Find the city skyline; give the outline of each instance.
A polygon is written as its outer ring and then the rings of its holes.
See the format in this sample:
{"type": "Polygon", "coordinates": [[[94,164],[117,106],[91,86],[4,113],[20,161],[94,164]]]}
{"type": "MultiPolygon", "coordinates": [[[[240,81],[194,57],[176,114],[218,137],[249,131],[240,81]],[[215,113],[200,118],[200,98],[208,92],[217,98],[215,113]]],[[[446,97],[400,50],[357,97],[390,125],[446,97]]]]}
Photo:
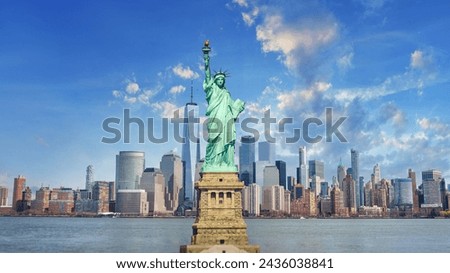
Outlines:
{"type": "MultiPolygon", "coordinates": [[[[114,155],[120,151],[136,150],[146,152],[146,164],[157,168],[161,155],[175,149],[181,156],[181,145],[172,139],[164,145],[147,142],[139,144],[133,126],[130,143],[105,144],[100,140],[109,134],[102,129],[102,122],[109,117],[121,117],[124,109],[130,109],[131,115],[142,119],[167,117],[190,101],[189,87],[191,82],[194,90],[193,101],[198,103],[200,116],[206,111],[202,88],[201,47],[205,39],[210,39],[214,55],[213,68],[224,68],[232,73],[226,84],[232,94],[237,94],[248,103],[244,117],[262,117],[264,110],[271,109],[271,115],[279,119],[293,117],[295,124],[286,127],[286,135],[290,137],[292,128],[301,128],[301,121],[309,117],[324,118],[326,107],[332,107],[336,117],[347,117],[340,130],[349,142],[343,143],[334,138],[331,142],[285,144],[279,131],[275,131],[277,158],[286,162],[288,175],[296,177],[299,147],[307,146],[308,160],[324,161],[326,181],[330,182],[341,157],[345,166],[351,166],[349,149],[359,150],[359,174],[369,181],[373,165],[380,164],[383,177],[404,177],[409,168],[419,171],[435,168],[441,170],[444,178],[450,176],[450,122],[448,113],[449,63],[449,38],[442,34],[450,26],[445,1],[438,1],[431,6],[425,2],[410,3],[353,1],[343,4],[326,1],[312,1],[297,3],[262,3],[258,1],[231,0],[217,3],[202,1],[191,3],[176,2],[177,9],[170,3],[129,3],[101,2],[69,5],[50,1],[38,4],[31,2],[9,3],[0,12],[2,19],[1,35],[8,38],[8,43],[0,44],[0,96],[1,133],[0,185],[11,188],[12,180],[20,174],[27,177],[27,183],[36,188],[42,185],[83,187],[87,165],[94,165],[95,179],[114,181],[114,155]],[[218,12],[215,16],[207,17],[206,9],[218,12]]],[[[322,127],[318,126],[310,134],[321,133],[322,127]]]]}

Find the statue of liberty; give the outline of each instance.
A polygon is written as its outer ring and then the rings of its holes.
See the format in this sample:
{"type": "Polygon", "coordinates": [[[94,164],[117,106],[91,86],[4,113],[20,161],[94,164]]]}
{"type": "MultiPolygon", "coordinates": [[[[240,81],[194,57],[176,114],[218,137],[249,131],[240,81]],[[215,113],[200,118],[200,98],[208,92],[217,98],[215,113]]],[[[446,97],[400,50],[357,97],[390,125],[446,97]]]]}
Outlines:
{"type": "Polygon", "coordinates": [[[203,49],[205,66],[205,78],[203,84],[203,88],[206,94],[206,100],[208,104],[206,114],[208,118],[207,124],[208,136],[208,142],[206,152],[205,161],[202,168],[202,172],[237,172],[237,168],[234,162],[234,158],[236,135],[235,122],[238,116],[244,109],[244,102],[238,99],[233,101],[229,92],[225,86],[225,80],[227,76],[226,72],[218,71],[212,78],[211,75],[209,60],[209,51],[210,53],[209,40],[205,41],[203,49]]]}

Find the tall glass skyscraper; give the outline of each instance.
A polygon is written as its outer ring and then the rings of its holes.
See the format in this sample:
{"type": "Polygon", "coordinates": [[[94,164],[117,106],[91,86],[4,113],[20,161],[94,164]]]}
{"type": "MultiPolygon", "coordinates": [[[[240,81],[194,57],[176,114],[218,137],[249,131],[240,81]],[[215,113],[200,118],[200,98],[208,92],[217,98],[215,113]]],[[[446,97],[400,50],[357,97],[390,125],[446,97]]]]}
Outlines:
{"type": "Polygon", "coordinates": [[[87,192],[92,192],[92,188],[94,184],[94,169],[92,165],[88,165],[86,171],[86,180],[85,189],[89,191],[87,192]]]}
{"type": "Polygon", "coordinates": [[[362,195],[360,191],[364,189],[360,189],[359,180],[359,153],[357,150],[351,149],[351,164],[352,172],[351,174],[353,179],[356,181],[355,186],[355,190],[356,206],[357,208],[362,205],[364,204],[364,196],[363,192],[362,195]]]}
{"type": "Polygon", "coordinates": [[[342,186],[343,181],[345,178],[347,174],[346,171],[346,167],[342,164],[342,160],[340,160],[340,163],[337,168],[337,182],[340,187],[342,186]]]}
{"type": "Polygon", "coordinates": [[[165,179],[166,197],[166,203],[165,205],[167,210],[175,211],[180,204],[180,199],[182,198],[183,176],[183,164],[180,156],[173,152],[169,152],[162,157],[160,164],[160,169],[163,174],[165,179]]]}
{"type": "Polygon", "coordinates": [[[184,112],[183,134],[182,153],[182,161],[184,161],[183,170],[184,175],[183,192],[183,201],[187,207],[192,208],[194,200],[195,200],[194,185],[196,163],[200,161],[200,156],[199,121],[199,108],[197,104],[192,101],[192,95],[191,97],[191,101],[185,105],[184,112]]]}
{"type": "Polygon", "coordinates": [[[394,182],[394,205],[397,206],[412,206],[413,204],[412,178],[398,178],[393,180],[394,182]]]}
{"type": "Polygon", "coordinates": [[[318,176],[323,182],[324,178],[324,162],[322,161],[314,160],[310,160],[308,161],[309,169],[309,177],[318,176]]]}
{"type": "Polygon", "coordinates": [[[279,185],[284,187],[287,191],[288,190],[288,186],[286,182],[287,177],[286,176],[286,162],[281,160],[277,160],[275,163],[276,167],[278,168],[279,174],[279,185]]]}
{"type": "Polygon", "coordinates": [[[244,183],[247,186],[255,182],[254,179],[254,170],[253,166],[255,161],[255,138],[249,135],[241,137],[241,142],[239,150],[239,172],[240,178],[244,183]]]}
{"type": "Polygon", "coordinates": [[[267,161],[274,165],[275,161],[275,143],[265,141],[263,142],[259,142],[258,145],[258,157],[259,161],[267,161]]]}
{"type": "Polygon", "coordinates": [[[424,199],[423,206],[442,206],[442,203],[440,189],[440,184],[442,177],[441,171],[434,169],[429,170],[422,172],[422,179],[423,197],[424,199]]]}
{"type": "Polygon", "coordinates": [[[119,190],[130,190],[139,189],[140,180],[142,175],[145,168],[145,156],[144,152],[138,151],[121,151],[116,157],[116,192],[119,190]]]}
{"type": "Polygon", "coordinates": [[[305,189],[306,189],[310,188],[309,181],[309,174],[306,151],[306,147],[304,146],[299,148],[299,166],[297,169],[297,182],[303,185],[305,189]]]}

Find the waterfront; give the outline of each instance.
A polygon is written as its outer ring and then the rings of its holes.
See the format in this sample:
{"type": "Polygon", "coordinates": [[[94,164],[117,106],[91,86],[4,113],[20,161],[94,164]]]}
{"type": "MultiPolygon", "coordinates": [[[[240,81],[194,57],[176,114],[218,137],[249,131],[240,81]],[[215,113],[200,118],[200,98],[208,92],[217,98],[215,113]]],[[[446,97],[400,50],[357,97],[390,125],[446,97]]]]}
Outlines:
{"type": "MultiPolygon", "coordinates": [[[[250,243],[261,245],[261,252],[286,253],[413,253],[450,253],[450,221],[446,219],[289,219],[246,219],[250,243]]],[[[177,253],[180,245],[190,244],[191,228],[194,218],[82,218],[60,217],[0,217],[0,252],[7,253],[58,253],[62,252],[91,253],[177,253]]]]}

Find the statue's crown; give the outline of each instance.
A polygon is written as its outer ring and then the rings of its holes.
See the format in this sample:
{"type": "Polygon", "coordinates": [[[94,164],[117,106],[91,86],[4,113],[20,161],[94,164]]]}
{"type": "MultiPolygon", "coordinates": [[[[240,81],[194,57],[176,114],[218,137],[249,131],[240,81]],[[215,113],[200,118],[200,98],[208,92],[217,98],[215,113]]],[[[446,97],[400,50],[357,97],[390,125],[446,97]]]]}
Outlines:
{"type": "Polygon", "coordinates": [[[222,77],[225,78],[230,76],[228,72],[226,71],[222,71],[221,68],[218,72],[216,71],[215,70],[214,78],[222,77]]]}

